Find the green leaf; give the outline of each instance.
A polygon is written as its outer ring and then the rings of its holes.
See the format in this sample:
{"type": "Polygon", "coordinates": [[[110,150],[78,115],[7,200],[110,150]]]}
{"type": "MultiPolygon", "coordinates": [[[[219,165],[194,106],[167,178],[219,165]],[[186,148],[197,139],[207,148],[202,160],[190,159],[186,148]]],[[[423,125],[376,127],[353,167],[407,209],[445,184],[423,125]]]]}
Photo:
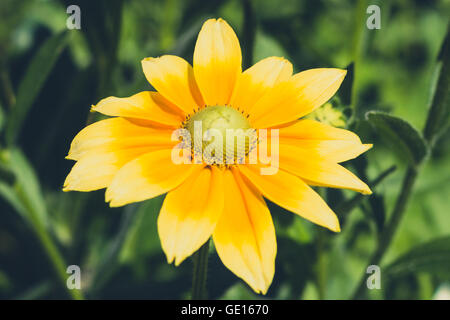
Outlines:
{"type": "MultiPolygon", "coordinates": [[[[34,231],[46,253],[63,285],[65,285],[67,277],[66,270],[66,264],[51,236],[49,230],[50,226],[46,206],[37,177],[32,167],[20,150],[16,149],[4,150],[0,152],[0,163],[14,175],[14,181],[12,185],[0,181],[0,196],[4,198],[24,219],[34,231]]],[[[72,290],[68,289],[68,294],[74,299],[82,299],[83,297],[79,290],[72,290]]]]}
{"type": "Polygon", "coordinates": [[[375,128],[384,139],[401,158],[406,158],[412,165],[419,165],[426,156],[428,152],[428,148],[425,141],[419,132],[406,121],[394,116],[382,112],[374,111],[366,112],[366,118],[375,128]]]}
{"type": "Polygon", "coordinates": [[[6,184],[7,183],[0,182],[0,197],[1,197],[11,205],[23,218],[28,219],[29,219],[29,216],[28,211],[24,205],[23,204],[20,198],[14,189],[14,188],[6,184]]]}
{"type": "Polygon", "coordinates": [[[17,137],[20,131],[27,114],[34,102],[57,60],[64,48],[67,42],[67,33],[65,32],[50,37],[40,48],[31,61],[25,74],[18,88],[16,104],[13,107],[9,115],[6,130],[6,139],[9,144],[13,143],[17,137]]]}
{"type": "Polygon", "coordinates": [[[9,151],[2,151],[0,160],[6,169],[13,174],[15,181],[11,186],[4,182],[0,182],[0,195],[25,218],[29,222],[37,228],[46,228],[48,225],[48,215],[45,203],[37,177],[32,167],[21,151],[17,149],[13,149],[9,151]]]}
{"type": "Polygon", "coordinates": [[[433,145],[436,140],[449,126],[450,108],[450,23],[447,29],[447,33],[438,58],[439,61],[436,75],[439,75],[437,82],[433,82],[432,92],[434,93],[428,115],[424,133],[425,138],[433,145]]]}
{"type": "Polygon", "coordinates": [[[161,247],[157,230],[157,218],[164,198],[160,196],[143,202],[138,209],[135,215],[125,239],[124,244],[120,253],[120,261],[124,263],[131,262],[144,256],[156,249],[161,247]]]}
{"type": "Polygon", "coordinates": [[[450,236],[446,236],[429,241],[424,244],[418,245],[405,254],[404,254],[383,269],[385,274],[394,275],[415,272],[427,272],[439,275],[444,275],[448,276],[448,270],[450,270],[450,236]]]}

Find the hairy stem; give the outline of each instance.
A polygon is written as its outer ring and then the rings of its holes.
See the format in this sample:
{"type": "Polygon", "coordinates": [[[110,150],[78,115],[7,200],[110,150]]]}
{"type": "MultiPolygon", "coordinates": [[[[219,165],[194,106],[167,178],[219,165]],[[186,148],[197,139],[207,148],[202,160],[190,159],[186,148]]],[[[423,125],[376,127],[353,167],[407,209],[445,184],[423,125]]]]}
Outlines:
{"type": "MultiPolygon", "coordinates": [[[[430,108],[428,112],[423,135],[425,142],[429,149],[430,155],[435,141],[441,132],[440,127],[448,127],[448,110],[448,102],[450,98],[450,79],[449,75],[450,63],[450,24],[447,29],[447,33],[438,58],[439,74],[436,91],[434,90],[430,108]]],[[[400,223],[404,215],[407,204],[411,196],[416,179],[419,173],[420,165],[414,165],[412,164],[408,166],[402,182],[401,191],[396,201],[393,211],[387,224],[380,237],[375,251],[369,261],[369,264],[379,264],[393,239],[400,223]]],[[[363,298],[366,292],[365,287],[365,280],[366,274],[364,273],[361,278],[357,287],[353,295],[353,299],[358,299],[363,298]]]]}
{"type": "Polygon", "coordinates": [[[194,265],[193,271],[193,275],[192,292],[191,299],[195,300],[202,299],[206,299],[207,297],[206,283],[207,279],[208,258],[209,246],[209,239],[194,255],[193,259],[194,265]]]}
{"type": "MultiPolygon", "coordinates": [[[[356,207],[360,204],[361,201],[364,197],[365,196],[359,193],[352,198],[346,201],[341,202],[335,209],[334,207],[334,211],[339,214],[340,217],[345,215],[349,213],[356,207]]],[[[396,170],[396,166],[395,165],[390,167],[384,171],[376,178],[371,182],[369,183],[368,184],[371,189],[373,189],[379,184],[388,176],[396,170]]]]}
{"type": "MultiPolygon", "coordinates": [[[[393,238],[404,215],[406,206],[411,196],[418,172],[416,168],[408,167],[402,183],[401,192],[397,199],[393,212],[390,219],[382,233],[376,249],[369,261],[369,265],[378,265],[381,261],[393,238]]],[[[353,295],[353,299],[360,299],[364,296],[366,287],[366,274],[364,273],[361,278],[357,287],[353,295]]]]}

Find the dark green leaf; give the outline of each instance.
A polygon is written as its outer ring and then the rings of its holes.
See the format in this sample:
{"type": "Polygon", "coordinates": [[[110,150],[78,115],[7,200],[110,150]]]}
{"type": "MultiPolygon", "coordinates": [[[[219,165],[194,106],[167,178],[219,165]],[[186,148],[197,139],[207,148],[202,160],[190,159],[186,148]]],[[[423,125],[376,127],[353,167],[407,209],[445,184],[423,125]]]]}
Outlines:
{"type": "Polygon", "coordinates": [[[159,237],[157,231],[157,218],[163,201],[163,197],[158,197],[146,201],[141,204],[136,213],[130,227],[120,254],[120,260],[123,262],[130,262],[137,258],[144,256],[155,249],[160,247],[159,237]]]}
{"type": "Polygon", "coordinates": [[[424,135],[427,140],[433,144],[436,139],[445,131],[449,124],[449,118],[450,114],[449,110],[450,106],[450,24],[447,30],[447,34],[441,49],[439,56],[438,72],[436,73],[439,75],[437,83],[432,83],[436,85],[433,89],[434,94],[428,116],[424,132],[424,135]]]}
{"type": "Polygon", "coordinates": [[[23,154],[17,148],[10,151],[3,151],[1,157],[2,165],[10,172],[14,175],[14,182],[11,186],[3,182],[0,185],[0,195],[8,202],[29,222],[37,228],[46,228],[48,221],[48,215],[45,203],[37,177],[33,169],[23,154]]]}
{"type": "Polygon", "coordinates": [[[8,143],[13,143],[20,131],[27,114],[45,82],[53,67],[64,48],[67,42],[67,34],[64,32],[53,36],[46,41],[40,48],[37,53],[31,61],[18,89],[16,103],[9,114],[6,131],[6,138],[8,143]]]}
{"type": "Polygon", "coordinates": [[[28,210],[26,209],[17,193],[15,191],[13,187],[3,182],[0,182],[0,197],[1,197],[13,207],[23,218],[28,219],[29,213],[28,215],[28,210]]]}
{"type": "Polygon", "coordinates": [[[394,116],[382,112],[374,111],[369,111],[366,115],[367,120],[374,126],[381,136],[401,158],[405,158],[412,164],[416,165],[420,164],[427,154],[428,150],[426,143],[421,134],[406,121],[394,116]]]}
{"type": "Polygon", "coordinates": [[[401,256],[392,263],[384,268],[384,274],[396,275],[413,272],[427,272],[439,275],[448,275],[448,271],[450,270],[450,236],[443,236],[445,237],[438,238],[424,244],[415,247],[405,254],[401,256]]]}

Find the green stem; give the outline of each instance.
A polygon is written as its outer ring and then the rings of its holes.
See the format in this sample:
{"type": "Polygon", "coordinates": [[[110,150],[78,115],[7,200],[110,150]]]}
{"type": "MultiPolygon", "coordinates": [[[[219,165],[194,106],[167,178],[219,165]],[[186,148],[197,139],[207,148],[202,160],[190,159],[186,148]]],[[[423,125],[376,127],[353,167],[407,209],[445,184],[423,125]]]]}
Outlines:
{"type": "Polygon", "coordinates": [[[68,275],[66,272],[67,265],[61,255],[60,252],[55,244],[42,220],[38,218],[37,214],[33,206],[28,199],[27,194],[20,189],[19,196],[22,200],[29,213],[30,221],[32,229],[40,242],[51,263],[54,270],[63,288],[65,288],[70,297],[75,300],[83,300],[84,298],[80,290],[74,289],[69,289],[67,286],[67,281],[68,275]]]}
{"type": "Polygon", "coordinates": [[[42,228],[35,228],[35,232],[47,254],[48,257],[51,262],[54,269],[57,275],[63,286],[66,290],[70,297],[75,300],[83,300],[84,298],[80,290],[74,289],[68,289],[66,282],[68,276],[66,272],[66,265],[58,250],[53,241],[47,232],[42,228]]]}
{"type": "Polygon", "coordinates": [[[208,258],[209,246],[209,239],[194,255],[193,259],[194,265],[193,271],[193,275],[192,292],[191,299],[195,300],[202,299],[206,299],[207,297],[206,283],[207,277],[208,258]]]}
{"type": "MultiPolygon", "coordinates": [[[[447,108],[450,97],[450,78],[449,74],[450,66],[450,24],[447,31],[447,35],[444,41],[438,61],[442,64],[439,75],[437,85],[427,117],[423,134],[425,142],[429,145],[429,155],[434,147],[434,143],[440,133],[439,127],[446,126],[448,119],[446,116],[448,108],[447,108]],[[445,121],[443,125],[442,121],[445,121]]],[[[420,166],[409,165],[404,177],[400,194],[397,199],[390,219],[386,227],[379,238],[378,245],[368,264],[379,264],[393,239],[404,214],[408,202],[411,196],[413,188],[419,172],[420,166]]],[[[353,299],[359,299],[363,297],[365,293],[365,281],[366,275],[364,272],[353,295],[353,299]]]]}
{"type": "Polygon", "coordinates": [[[449,121],[450,89],[450,22],[447,27],[447,34],[441,49],[438,66],[439,75],[434,92],[434,95],[428,115],[428,119],[423,132],[425,140],[429,141],[430,148],[433,148],[435,143],[439,136],[445,132],[449,125],[449,121]]]}
{"type": "MultiPolygon", "coordinates": [[[[402,185],[400,194],[396,201],[394,209],[390,219],[382,233],[376,249],[369,261],[369,265],[378,265],[381,261],[391,242],[405,213],[405,209],[412,192],[418,173],[417,168],[412,167],[408,167],[402,185]]],[[[364,273],[359,282],[358,286],[353,295],[353,299],[359,299],[363,297],[366,289],[366,273],[364,273]]]]}
{"type": "MultiPolygon", "coordinates": [[[[356,207],[360,204],[361,201],[364,197],[365,196],[359,193],[352,198],[346,201],[341,202],[334,210],[335,212],[339,214],[340,218],[349,213],[356,207]]],[[[394,165],[393,165],[381,173],[378,177],[368,184],[369,186],[372,190],[379,184],[388,176],[396,170],[396,166],[394,165]]]]}
{"type": "Polygon", "coordinates": [[[257,23],[255,15],[253,11],[252,0],[244,0],[243,3],[244,20],[243,25],[243,43],[246,47],[243,53],[243,64],[244,68],[248,68],[252,66],[253,62],[253,55],[254,47],[256,32],[257,23]]]}
{"type": "Polygon", "coordinates": [[[358,85],[359,71],[361,67],[361,62],[363,54],[365,42],[366,30],[365,21],[367,4],[367,0],[358,0],[356,8],[355,23],[352,47],[354,72],[353,77],[353,84],[351,94],[351,104],[353,111],[351,120],[352,122],[359,117],[358,91],[359,89],[358,85]]]}
{"type": "Polygon", "coordinates": [[[317,262],[316,277],[318,293],[320,300],[324,300],[326,296],[326,282],[327,264],[327,260],[325,254],[325,243],[327,235],[325,230],[318,230],[317,241],[317,256],[318,254],[317,262]]]}

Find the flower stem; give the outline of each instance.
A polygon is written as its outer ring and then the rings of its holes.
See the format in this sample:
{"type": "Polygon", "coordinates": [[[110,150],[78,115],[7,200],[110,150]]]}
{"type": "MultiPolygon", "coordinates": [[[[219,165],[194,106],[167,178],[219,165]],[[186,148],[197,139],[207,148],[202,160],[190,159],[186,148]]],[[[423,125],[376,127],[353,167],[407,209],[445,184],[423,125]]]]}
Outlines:
{"type": "Polygon", "coordinates": [[[325,243],[327,236],[326,231],[318,229],[317,238],[317,255],[316,278],[318,294],[320,300],[324,300],[326,297],[326,285],[327,265],[325,247],[325,243]]]}
{"type": "Polygon", "coordinates": [[[353,74],[353,83],[351,93],[351,106],[353,110],[351,121],[354,121],[360,114],[358,97],[359,87],[359,78],[362,60],[365,47],[366,35],[365,20],[366,16],[367,0],[358,0],[355,10],[356,10],[355,17],[355,24],[352,47],[354,69],[353,74]]]}
{"type": "Polygon", "coordinates": [[[192,293],[191,298],[192,300],[205,299],[207,298],[206,282],[207,278],[208,257],[209,247],[209,240],[194,254],[193,261],[194,263],[193,274],[192,293]]]}
{"type": "Polygon", "coordinates": [[[246,46],[243,57],[243,67],[248,68],[252,66],[253,62],[253,56],[256,32],[257,23],[253,8],[252,0],[245,0],[241,3],[243,4],[244,19],[243,32],[243,36],[244,40],[243,42],[246,46]]]}
{"type": "Polygon", "coordinates": [[[66,265],[59,251],[55,245],[53,241],[49,235],[44,229],[40,228],[35,228],[36,234],[45,250],[48,257],[51,262],[58,277],[62,285],[66,290],[69,296],[74,300],[82,300],[84,299],[83,295],[80,290],[76,289],[69,289],[66,284],[66,280],[68,275],[66,273],[66,265]]]}
{"type": "MultiPolygon", "coordinates": [[[[356,207],[360,204],[361,201],[365,196],[359,193],[350,199],[342,202],[335,207],[334,210],[338,215],[341,220],[343,218],[348,214],[356,207]]],[[[388,176],[396,170],[396,166],[393,165],[381,173],[379,176],[369,183],[369,186],[372,190],[379,184],[388,176]]]]}
{"type": "MultiPolygon", "coordinates": [[[[440,126],[445,128],[447,124],[442,124],[441,119],[447,119],[446,112],[450,95],[450,79],[449,75],[450,65],[450,26],[449,24],[446,37],[442,46],[440,55],[438,56],[439,76],[437,82],[437,86],[433,93],[433,97],[430,108],[428,112],[423,135],[425,142],[428,146],[430,155],[436,140],[441,133],[440,126]]],[[[370,265],[380,263],[392,240],[401,221],[412,192],[415,182],[419,172],[420,166],[409,165],[403,180],[400,194],[397,199],[390,219],[379,239],[378,245],[369,262],[370,265]]],[[[363,297],[365,293],[365,282],[366,274],[364,273],[353,295],[353,299],[359,299],[363,297]]],[[[427,159],[427,156],[423,161],[427,159]]]]}
{"type": "Polygon", "coordinates": [[[30,227],[39,241],[47,256],[54,270],[62,288],[64,288],[71,299],[78,300],[83,300],[84,298],[81,290],[68,288],[67,283],[68,274],[66,272],[67,265],[64,260],[58,248],[48,230],[44,222],[38,216],[38,214],[30,200],[29,194],[25,193],[23,188],[21,186],[18,191],[18,195],[27,211],[30,224],[30,227]]]}
{"type": "MultiPolygon", "coordinates": [[[[397,199],[393,212],[390,219],[380,237],[377,247],[370,260],[368,265],[379,265],[393,238],[405,212],[405,209],[412,192],[411,192],[415,183],[418,173],[417,168],[410,166],[407,170],[403,181],[400,194],[397,199]]],[[[359,282],[358,286],[353,295],[353,299],[360,299],[364,296],[366,287],[366,274],[364,273],[359,282]]]]}

